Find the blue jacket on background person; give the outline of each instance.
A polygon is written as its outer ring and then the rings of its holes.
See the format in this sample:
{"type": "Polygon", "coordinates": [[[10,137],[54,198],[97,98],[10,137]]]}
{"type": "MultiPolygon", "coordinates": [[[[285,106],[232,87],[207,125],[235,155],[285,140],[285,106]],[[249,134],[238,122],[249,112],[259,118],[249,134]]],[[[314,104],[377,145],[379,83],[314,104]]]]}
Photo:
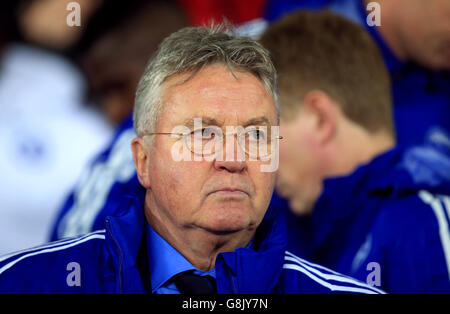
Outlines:
{"type": "MultiPolygon", "coordinates": [[[[291,233],[288,249],[301,256],[342,273],[375,285],[388,292],[397,293],[450,293],[450,158],[446,147],[438,147],[433,143],[404,149],[396,148],[378,156],[367,164],[359,167],[350,175],[325,180],[323,192],[315,205],[311,216],[299,218],[296,233],[302,232],[302,236],[295,238],[291,233]]],[[[277,204],[282,204],[282,200],[277,200],[277,204]]]]}
{"type": "MultiPolygon", "coordinates": [[[[145,191],[142,187],[132,195],[125,196],[117,209],[118,217],[107,217],[105,224],[106,229],[92,232],[83,236],[62,240],[0,257],[0,293],[150,293],[150,268],[147,255],[146,232],[144,212],[143,207],[145,191]]],[[[233,252],[220,253],[217,258],[214,270],[219,294],[272,293],[286,293],[290,294],[305,293],[361,293],[365,294],[382,293],[380,290],[299,258],[286,250],[286,237],[284,221],[277,211],[269,209],[259,227],[250,247],[237,249],[233,252]]]]}
{"type": "MultiPolygon", "coordinates": [[[[296,0],[269,1],[268,9],[272,20],[279,18],[285,13],[299,9],[318,9],[326,7],[355,22],[365,29],[377,43],[389,72],[392,84],[393,112],[395,131],[392,137],[396,139],[398,147],[385,153],[381,150],[364,165],[356,163],[346,173],[335,168],[336,173],[324,175],[318,180],[323,187],[322,196],[313,204],[312,216],[299,218],[292,217],[298,200],[307,189],[299,178],[285,193],[292,203],[292,208],[282,199],[275,197],[272,202],[288,216],[289,249],[298,255],[364,281],[372,283],[389,292],[401,293],[440,292],[450,292],[450,235],[449,230],[450,196],[450,97],[448,63],[434,63],[436,55],[431,53],[432,45],[428,45],[426,39],[434,38],[439,43],[448,41],[448,32],[442,32],[442,37],[436,36],[440,25],[444,25],[449,6],[447,2],[430,1],[427,5],[427,10],[423,10],[418,2],[410,5],[414,8],[404,13],[399,8],[410,3],[399,1],[381,3],[381,27],[369,26],[366,19],[369,13],[364,6],[366,1],[343,0],[325,1],[316,6],[311,1],[296,0]],[[423,33],[418,32],[424,24],[411,25],[411,22],[431,17],[435,18],[434,24],[423,28],[423,33]],[[404,55],[392,49],[401,39],[404,55]],[[424,60],[424,51],[430,52],[428,60],[424,60]],[[398,28],[391,27],[395,21],[398,28]]],[[[334,158],[341,157],[343,163],[351,159],[351,155],[337,149],[334,158]]],[[[284,64],[281,71],[277,68],[280,77],[287,74],[289,67],[284,64]]],[[[277,60],[276,44],[272,42],[273,58],[277,60]]],[[[354,153],[365,149],[354,145],[354,153]]],[[[352,136],[342,142],[352,144],[352,136]]],[[[279,186],[281,193],[288,180],[279,186]]],[[[302,151],[317,149],[303,146],[302,151]]],[[[287,90],[287,98],[296,96],[287,90]]],[[[359,88],[356,83],[347,88],[359,88]]],[[[314,81],[309,76],[302,79],[314,81]]],[[[295,45],[291,45],[291,51],[295,51],[295,45]]],[[[301,66],[297,70],[301,78],[301,66]]],[[[291,156],[292,165],[296,159],[291,156]]]]}
{"type": "Polygon", "coordinates": [[[122,195],[134,192],[139,185],[136,173],[135,166],[133,162],[131,150],[131,140],[136,136],[133,126],[132,116],[130,114],[117,129],[115,135],[106,149],[93,160],[89,167],[85,171],[74,189],[67,198],[56,218],[50,234],[50,241],[54,241],[62,238],[80,235],[96,230],[105,228],[104,222],[107,216],[115,214],[114,210],[117,206],[121,199],[122,195]]]}

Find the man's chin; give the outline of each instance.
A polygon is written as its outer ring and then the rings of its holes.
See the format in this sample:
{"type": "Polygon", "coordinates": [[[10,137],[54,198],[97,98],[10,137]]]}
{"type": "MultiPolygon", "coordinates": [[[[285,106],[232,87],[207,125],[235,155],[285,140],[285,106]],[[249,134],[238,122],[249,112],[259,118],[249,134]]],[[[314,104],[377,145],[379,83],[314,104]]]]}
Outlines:
{"type": "Polygon", "coordinates": [[[225,235],[237,233],[242,231],[249,230],[253,224],[249,221],[248,217],[232,217],[215,217],[206,223],[201,226],[204,230],[212,234],[217,235],[225,235]]]}
{"type": "Polygon", "coordinates": [[[250,229],[259,222],[257,218],[257,211],[247,198],[236,201],[223,201],[223,199],[210,199],[201,210],[201,216],[196,216],[201,219],[195,219],[198,223],[197,225],[209,232],[218,235],[223,235],[230,234],[250,229]]]}
{"type": "Polygon", "coordinates": [[[246,221],[215,221],[217,222],[212,222],[204,225],[203,228],[204,229],[209,232],[216,235],[224,235],[236,233],[245,230],[249,229],[250,225],[251,224],[246,221]]]}
{"type": "Polygon", "coordinates": [[[312,204],[308,204],[305,202],[293,199],[295,200],[289,200],[289,206],[291,210],[295,215],[300,216],[307,216],[311,214],[312,212],[312,208],[313,208],[312,204]]]}
{"type": "Polygon", "coordinates": [[[209,227],[205,227],[204,230],[213,235],[218,236],[222,236],[231,235],[239,232],[243,230],[242,228],[218,228],[212,227],[214,228],[209,227]]]}

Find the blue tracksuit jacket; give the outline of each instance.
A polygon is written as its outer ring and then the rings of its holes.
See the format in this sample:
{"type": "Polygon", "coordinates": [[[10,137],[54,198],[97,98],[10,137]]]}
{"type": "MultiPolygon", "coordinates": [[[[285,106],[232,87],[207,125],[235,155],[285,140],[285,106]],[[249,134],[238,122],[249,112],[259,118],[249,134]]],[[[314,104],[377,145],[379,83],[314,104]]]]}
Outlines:
{"type": "MultiPolygon", "coordinates": [[[[105,224],[106,229],[97,231],[78,237],[53,242],[46,245],[0,257],[0,293],[145,293],[149,291],[150,285],[148,258],[146,258],[145,231],[145,219],[143,209],[145,191],[140,187],[138,192],[124,198],[115,212],[120,213],[118,217],[108,217],[105,224]]],[[[277,211],[269,209],[257,231],[252,248],[240,248],[232,252],[218,254],[215,267],[218,293],[230,294],[239,293],[333,293],[377,293],[382,291],[299,258],[286,250],[286,235],[284,221],[277,211]]]]}
{"type": "Polygon", "coordinates": [[[290,236],[289,249],[299,255],[365,282],[374,282],[377,276],[377,283],[384,291],[396,293],[450,293],[450,235],[449,231],[450,203],[450,156],[433,145],[429,144],[406,149],[396,148],[381,155],[348,176],[325,180],[323,193],[315,205],[312,216],[298,219],[299,225],[291,224],[290,236]],[[298,236],[294,238],[294,231],[298,236]]]}

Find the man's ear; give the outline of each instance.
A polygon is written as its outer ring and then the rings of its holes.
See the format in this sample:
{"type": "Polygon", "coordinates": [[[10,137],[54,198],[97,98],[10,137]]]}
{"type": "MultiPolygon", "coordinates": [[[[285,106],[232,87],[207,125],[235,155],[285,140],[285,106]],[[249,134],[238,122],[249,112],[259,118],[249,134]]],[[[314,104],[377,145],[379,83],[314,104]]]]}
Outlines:
{"type": "Polygon", "coordinates": [[[325,93],[319,90],[312,90],[305,95],[303,105],[304,109],[314,120],[313,124],[316,136],[320,143],[325,143],[332,139],[336,135],[340,109],[337,103],[325,93]]]}
{"type": "Polygon", "coordinates": [[[149,154],[149,150],[147,145],[142,138],[134,138],[131,145],[134,163],[136,168],[138,179],[141,185],[147,189],[150,188],[150,182],[148,170],[149,154]]]}

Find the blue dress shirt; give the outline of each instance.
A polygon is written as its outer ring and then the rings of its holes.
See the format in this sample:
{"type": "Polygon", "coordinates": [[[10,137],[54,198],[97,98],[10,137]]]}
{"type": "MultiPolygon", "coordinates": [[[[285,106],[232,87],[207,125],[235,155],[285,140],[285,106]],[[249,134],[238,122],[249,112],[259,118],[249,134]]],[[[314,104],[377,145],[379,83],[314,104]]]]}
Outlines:
{"type": "Polygon", "coordinates": [[[194,274],[204,276],[208,275],[215,278],[215,270],[214,268],[207,272],[204,272],[198,269],[190,263],[187,259],[156,232],[151,227],[147,222],[146,224],[146,230],[147,248],[150,271],[150,276],[152,293],[159,294],[180,294],[174,282],[171,281],[171,278],[180,273],[191,270],[194,270],[194,274]]]}

